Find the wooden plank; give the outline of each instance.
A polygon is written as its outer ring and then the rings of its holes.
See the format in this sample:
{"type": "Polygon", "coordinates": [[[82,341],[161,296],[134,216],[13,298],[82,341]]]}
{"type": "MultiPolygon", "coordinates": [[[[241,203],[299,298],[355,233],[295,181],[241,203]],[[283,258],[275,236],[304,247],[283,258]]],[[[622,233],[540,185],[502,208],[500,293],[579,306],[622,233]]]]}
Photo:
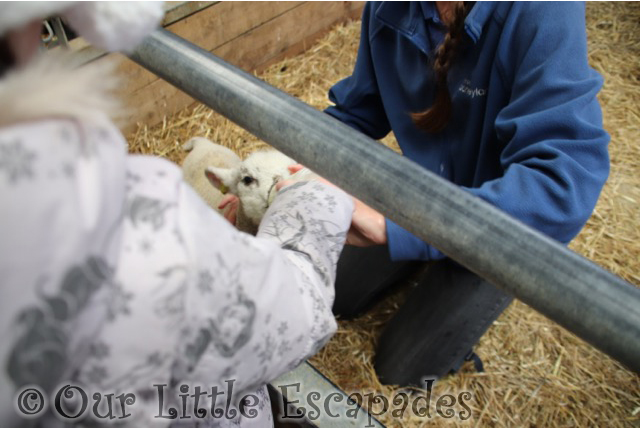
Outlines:
{"type": "Polygon", "coordinates": [[[163,80],[157,80],[141,90],[127,96],[125,100],[128,109],[132,115],[130,119],[123,127],[123,133],[126,135],[133,133],[137,129],[138,123],[144,123],[148,125],[153,125],[161,122],[164,116],[172,114],[194,103],[194,99],[163,80]]]}
{"type": "MultiPolygon", "coordinates": [[[[278,57],[293,45],[301,42],[303,47],[308,46],[322,33],[337,23],[343,21],[348,16],[352,2],[307,2],[278,17],[250,30],[241,37],[212,50],[213,53],[231,63],[245,70],[255,70],[261,65],[278,57]]],[[[293,50],[291,54],[302,52],[293,50]]]]}
{"type": "MultiPolygon", "coordinates": [[[[249,71],[262,70],[271,64],[288,56],[292,56],[302,52],[337,23],[359,17],[365,2],[309,2],[295,4],[287,10],[277,9],[277,2],[255,2],[256,7],[265,3],[269,3],[271,19],[265,19],[266,13],[257,11],[248,14],[242,5],[253,2],[222,2],[176,24],[183,24],[176,28],[168,27],[181,36],[213,52],[236,66],[249,71]],[[214,32],[214,27],[222,22],[222,14],[211,14],[210,9],[226,3],[226,16],[228,22],[233,22],[235,29],[218,30],[214,32]],[[225,42],[216,46],[216,41],[226,38],[225,42]],[[198,19],[204,12],[210,12],[203,16],[203,22],[198,19]],[[262,19],[262,24],[255,24],[262,19]]],[[[152,125],[161,121],[164,115],[171,114],[192,104],[194,100],[169,84],[156,77],[127,59],[125,64],[120,67],[120,71],[128,70],[129,76],[138,83],[128,83],[124,89],[127,103],[135,113],[124,129],[124,133],[132,133],[136,128],[136,121],[152,125]],[[140,88],[136,90],[134,85],[140,88]]]]}
{"type": "MultiPolygon", "coordinates": [[[[180,36],[205,49],[210,51],[240,36],[250,30],[300,5],[300,2],[219,2],[166,28],[180,36]]],[[[118,66],[117,73],[126,78],[121,89],[123,94],[130,94],[158,80],[158,77],[131,61],[127,59],[118,66]]],[[[109,61],[110,55],[101,60],[109,61]]]]}
{"type": "Polygon", "coordinates": [[[285,50],[259,64],[252,70],[258,73],[263,71],[273,64],[283,59],[292,57],[305,51],[319,39],[327,33],[334,26],[341,22],[345,22],[349,20],[360,19],[365,2],[346,2],[349,6],[345,15],[342,19],[332,23],[327,27],[320,30],[303,38],[297,42],[288,46],[285,50]]]}
{"type": "Polygon", "coordinates": [[[165,4],[165,16],[162,25],[165,27],[174,23],[182,19],[216,3],[212,1],[167,1],[165,4]]]}
{"type": "Polygon", "coordinates": [[[206,10],[208,14],[204,14],[205,10],[166,28],[176,34],[207,50],[212,50],[239,36],[300,6],[304,2],[281,2],[230,1],[218,3],[206,10]]]}

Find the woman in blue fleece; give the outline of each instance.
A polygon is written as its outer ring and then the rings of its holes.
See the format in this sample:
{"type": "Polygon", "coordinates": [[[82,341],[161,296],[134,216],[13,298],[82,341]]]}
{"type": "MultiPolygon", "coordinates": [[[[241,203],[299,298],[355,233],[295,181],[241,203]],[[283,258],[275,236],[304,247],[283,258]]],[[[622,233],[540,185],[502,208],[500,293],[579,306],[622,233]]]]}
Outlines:
{"type": "MultiPolygon", "coordinates": [[[[437,2],[368,2],[363,13],[361,39],[354,73],[331,88],[329,96],[334,104],[325,112],[377,140],[393,131],[405,156],[553,238],[566,244],[575,237],[590,216],[609,171],[608,134],[603,130],[601,110],[596,97],[603,80],[588,64],[584,4],[573,2],[437,2]]],[[[440,377],[458,369],[465,357],[473,356],[478,368],[479,360],[470,350],[490,325],[508,305],[512,298],[446,258],[443,254],[372,209],[361,205],[349,241],[357,246],[346,247],[339,264],[334,312],[349,317],[361,313],[385,288],[420,270],[419,284],[386,327],[380,339],[376,356],[376,369],[383,383],[419,384],[424,377],[440,377]],[[424,260],[438,261],[423,273],[424,260]]]]}

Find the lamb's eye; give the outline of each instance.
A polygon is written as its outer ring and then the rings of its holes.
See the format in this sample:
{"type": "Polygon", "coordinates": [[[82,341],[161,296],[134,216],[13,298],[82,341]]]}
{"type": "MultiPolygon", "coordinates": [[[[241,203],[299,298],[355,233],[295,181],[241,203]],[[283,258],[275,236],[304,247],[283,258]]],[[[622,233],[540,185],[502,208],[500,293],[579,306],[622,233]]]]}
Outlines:
{"type": "Polygon", "coordinates": [[[254,180],[254,178],[250,176],[244,176],[242,180],[245,185],[250,185],[254,180]]]}

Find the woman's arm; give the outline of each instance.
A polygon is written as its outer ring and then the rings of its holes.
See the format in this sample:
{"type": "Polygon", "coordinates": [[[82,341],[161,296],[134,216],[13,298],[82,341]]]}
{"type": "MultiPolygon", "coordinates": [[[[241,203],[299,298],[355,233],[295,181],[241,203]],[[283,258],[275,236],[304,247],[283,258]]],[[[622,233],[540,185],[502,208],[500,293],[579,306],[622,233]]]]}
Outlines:
{"type": "Polygon", "coordinates": [[[610,138],[603,128],[601,111],[597,96],[604,79],[588,65],[584,3],[542,3],[515,4],[504,22],[504,34],[518,34],[505,40],[498,50],[497,60],[507,85],[511,88],[511,99],[495,118],[495,128],[498,138],[505,143],[500,159],[504,175],[469,191],[536,229],[563,243],[567,243],[576,236],[591,214],[610,170],[607,146],[610,138]]]}
{"type": "MultiPolygon", "coordinates": [[[[507,11],[507,6],[499,8],[494,20],[502,25],[502,39],[497,47],[496,62],[504,84],[510,94],[508,102],[497,114],[493,121],[497,140],[502,146],[500,161],[502,175],[477,187],[462,187],[467,191],[481,198],[526,224],[563,243],[569,242],[582,228],[592,212],[609,171],[608,143],[609,138],[602,125],[602,116],[597,94],[602,85],[602,78],[588,65],[584,4],[574,2],[515,2],[507,11]]],[[[390,251],[393,259],[436,259],[444,256],[438,250],[387,219],[390,251]]]]}
{"type": "Polygon", "coordinates": [[[371,37],[369,25],[374,13],[371,3],[367,3],[363,11],[360,41],[355,68],[352,75],[335,84],[329,91],[329,98],[335,105],[327,108],[325,112],[346,124],[374,139],[381,139],[389,133],[391,128],[384,109],[379,91],[372,60],[369,39],[371,37]]]}

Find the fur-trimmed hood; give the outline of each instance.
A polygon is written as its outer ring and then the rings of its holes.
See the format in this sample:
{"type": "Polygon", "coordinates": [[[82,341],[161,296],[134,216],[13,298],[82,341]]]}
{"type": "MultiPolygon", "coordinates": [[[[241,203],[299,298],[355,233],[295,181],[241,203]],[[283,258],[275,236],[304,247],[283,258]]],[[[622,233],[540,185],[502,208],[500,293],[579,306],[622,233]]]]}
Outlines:
{"type": "Polygon", "coordinates": [[[124,116],[122,104],[114,94],[120,80],[113,74],[115,66],[113,62],[98,61],[79,67],[72,67],[69,54],[57,55],[46,54],[32,61],[28,65],[9,71],[0,81],[0,128],[17,123],[55,117],[59,118],[64,117],[86,120],[108,117],[115,118],[124,116]]]}

